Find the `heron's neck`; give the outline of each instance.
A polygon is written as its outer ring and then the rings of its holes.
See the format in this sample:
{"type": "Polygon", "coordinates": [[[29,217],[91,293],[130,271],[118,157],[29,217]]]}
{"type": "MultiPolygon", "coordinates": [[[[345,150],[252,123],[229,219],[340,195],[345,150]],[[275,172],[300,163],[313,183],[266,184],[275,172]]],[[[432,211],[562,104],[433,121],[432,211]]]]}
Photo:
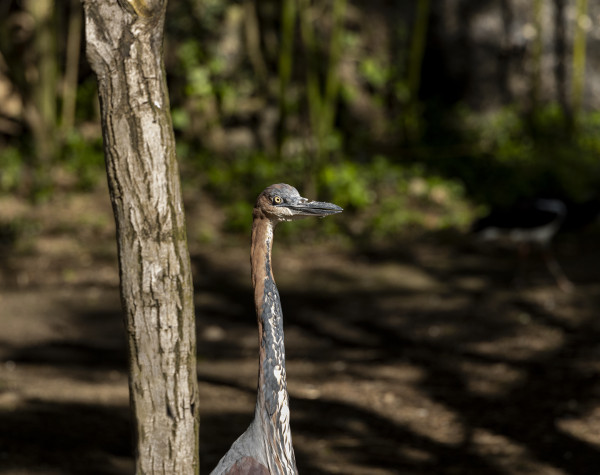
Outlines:
{"type": "Polygon", "coordinates": [[[289,411],[285,364],[285,355],[282,313],[278,291],[274,281],[271,266],[271,253],[274,225],[265,217],[256,214],[253,221],[251,255],[252,277],[254,289],[254,297],[259,329],[259,376],[257,401],[254,424],[257,424],[263,436],[271,473],[292,474],[297,473],[292,445],[289,421],[289,411]]]}

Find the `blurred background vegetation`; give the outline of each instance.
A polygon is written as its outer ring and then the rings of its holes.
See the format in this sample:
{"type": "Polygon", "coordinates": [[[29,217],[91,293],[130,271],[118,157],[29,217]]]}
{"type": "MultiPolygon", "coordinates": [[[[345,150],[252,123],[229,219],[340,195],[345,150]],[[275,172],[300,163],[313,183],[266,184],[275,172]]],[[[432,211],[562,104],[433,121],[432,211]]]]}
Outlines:
{"type": "MultiPolygon", "coordinates": [[[[510,204],[521,198],[546,195],[580,202],[595,196],[600,177],[600,146],[599,79],[600,1],[596,0],[412,0],[408,1],[382,0],[179,0],[169,2],[164,53],[185,196],[209,202],[226,216],[219,228],[194,237],[211,240],[221,232],[247,232],[254,198],[268,183],[285,182],[295,185],[305,196],[334,201],[348,210],[343,219],[319,223],[330,233],[358,239],[393,238],[404,232],[467,227],[474,215],[493,205],[510,204]]],[[[85,60],[80,0],[4,0],[0,5],[0,194],[11,194],[34,203],[50,200],[57,192],[93,192],[105,186],[102,146],[95,78],[85,60]]]]}

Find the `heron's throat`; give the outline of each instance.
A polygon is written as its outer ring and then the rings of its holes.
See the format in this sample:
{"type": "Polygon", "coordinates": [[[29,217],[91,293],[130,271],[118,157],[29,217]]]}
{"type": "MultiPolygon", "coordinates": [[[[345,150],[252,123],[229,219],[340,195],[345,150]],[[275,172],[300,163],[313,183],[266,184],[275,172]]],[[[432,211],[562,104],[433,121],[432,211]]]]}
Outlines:
{"type": "Polygon", "coordinates": [[[260,320],[266,288],[269,283],[276,289],[271,267],[271,251],[272,247],[274,226],[268,218],[255,216],[252,229],[251,256],[251,266],[252,282],[254,289],[254,297],[257,315],[260,320]]]}
{"type": "Polygon", "coordinates": [[[269,465],[271,472],[284,474],[297,473],[292,445],[289,421],[289,409],[285,365],[285,354],[282,313],[279,295],[271,269],[271,253],[274,226],[269,219],[255,216],[252,233],[251,262],[255,304],[257,314],[259,331],[259,374],[257,403],[254,423],[258,425],[264,437],[265,447],[271,458],[269,465]]]}

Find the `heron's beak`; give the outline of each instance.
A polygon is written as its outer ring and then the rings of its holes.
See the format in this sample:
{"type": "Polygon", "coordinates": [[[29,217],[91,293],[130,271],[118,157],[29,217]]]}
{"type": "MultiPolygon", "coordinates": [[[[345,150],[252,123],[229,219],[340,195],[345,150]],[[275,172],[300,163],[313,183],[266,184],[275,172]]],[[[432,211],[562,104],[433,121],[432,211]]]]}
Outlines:
{"type": "Polygon", "coordinates": [[[286,207],[290,209],[295,216],[314,216],[321,217],[339,213],[343,211],[342,208],[334,204],[326,202],[311,201],[305,200],[307,201],[299,201],[295,203],[286,205],[286,207]]]}

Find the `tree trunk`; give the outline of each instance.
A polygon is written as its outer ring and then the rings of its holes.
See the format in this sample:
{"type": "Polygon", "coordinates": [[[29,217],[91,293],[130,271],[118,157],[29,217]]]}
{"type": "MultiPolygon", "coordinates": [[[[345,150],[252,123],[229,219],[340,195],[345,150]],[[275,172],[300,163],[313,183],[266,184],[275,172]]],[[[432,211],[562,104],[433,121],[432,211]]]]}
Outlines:
{"type": "Polygon", "coordinates": [[[316,149],[307,154],[305,173],[304,192],[308,195],[314,195],[316,185],[314,177],[322,168],[324,163],[334,149],[335,140],[333,140],[336,109],[340,89],[339,74],[339,64],[343,46],[344,21],[346,12],[347,0],[334,0],[332,6],[328,61],[324,69],[325,77],[325,85],[321,87],[320,74],[323,70],[320,55],[320,48],[314,16],[314,7],[310,0],[300,0],[297,6],[300,23],[300,32],[306,52],[306,85],[310,125],[316,149]]]}
{"type": "Polygon", "coordinates": [[[572,106],[576,120],[582,110],[583,102],[585,79],[586,53],[586,40],[587,32],[590,28],[590,20],[587,14],[588,4],[588,0],[577,0],[576,4],[575,35],[573,43],[572,88],[572,106]]]}
{"type": "Polygon", "coordinates": [[[294,58],[294,44],[295,28],[297,13],[297,0],[283,0],[281,6],[279,54],[278,59],[278,65],[279,93],[278,97],[279,107],[279,121],[277,131],[277,156],[280,161],[282,157],[284,142],[286,138],[287,128],[287,118],[290,107],[288,96],[288,87],[291,81],[294,58]]]}
{"type": "Polygon", "coordinates": [[[425,53],[427,45],[427,32],[429,27],[430,13],[430,0],[418,0],[416,7],[416,15],[411,37],[408,60],[407,81],[409,96],[405,111],[403,115],[404,131],[404,135],[407,140],[417,142],[421,136],[423,123],[422,118],[422,108],[419,102],[419,93],[421,86],[423,63],[425,53]]]}
{"type": "Polygon", "coordinates": [[[71,0],[70,3],[68,25],[68,30],[66,40],[65,69],[63,81],[62,96],[62,103],[61,138],[63,142],[67,140],[68,135],[72,133],[75,121],[77,91],[81,40],[82,25],[81,10],[78,0],[71,0]]]}
{"type": "Polygon", "coordinates": [[[163,30],[166,0],[84,0],[87,53],[88,59],[98,78],[102,126],[110,195],[116,220],[122,298],[128,339],[130,370],[130,395],[136,433],[136,473],[141,474],[159,473],[180,475],[198,473],[198,417],[195,334],[192,282],[175,148],[162,55],[163,30]]]}
{"type": "Polygon", "coordinates": [[[57,119],[56,102],[57,83],[58,81],[54,14],[55,0],[28,0],[23,4],[26,10],[34,20],[35,29],[32,47],[34,51],[35,60],[33,64],[27,65],[30,69],[26,72],[31,90],[31,98],[26,101],[26,109],[25,114],[32,131],[36,157],[34,165],[37,170],[37,177],[47,177],[50,167],[50,162],[54,159],[56,152],[56,141],[55,136],[57,119]]]}
{"type": "Polygon", "coordinates": [[[535,114],[539,111],[539,107],[541,102],[542,76],[542,66],[544,41],[543,40],[543,4],[542,0],[533,0],[533,23],[536,34],[533,39],[531,59],[531,85],[530,89],[531,93],[531,112],[535,114]]]}

